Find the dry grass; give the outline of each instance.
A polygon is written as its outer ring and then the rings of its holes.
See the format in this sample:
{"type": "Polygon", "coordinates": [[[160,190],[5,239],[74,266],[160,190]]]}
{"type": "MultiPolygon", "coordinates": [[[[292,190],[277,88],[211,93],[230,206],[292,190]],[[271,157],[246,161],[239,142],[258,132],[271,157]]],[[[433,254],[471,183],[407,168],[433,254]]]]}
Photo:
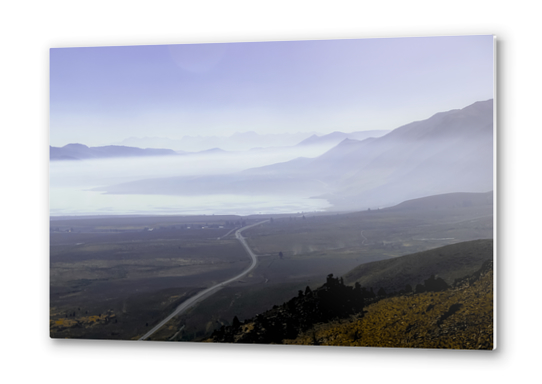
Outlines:
{"type": "Polygon", "coordinates": [[[422,348],[469,349],[493,350],[493,272],[487,274],[470,286],[438,293],[427,293],[387,298],[367,307],[365,316],[339,324],[321,324],[306,332],[295,340],[284,340],[287,344],[381,347],[422,348]]]}

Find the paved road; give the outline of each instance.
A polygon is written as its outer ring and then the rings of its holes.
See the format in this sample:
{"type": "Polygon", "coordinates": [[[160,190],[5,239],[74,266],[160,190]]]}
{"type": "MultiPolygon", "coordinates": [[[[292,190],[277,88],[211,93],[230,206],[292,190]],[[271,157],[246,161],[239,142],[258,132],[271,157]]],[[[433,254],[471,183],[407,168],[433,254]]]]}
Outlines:
{"type": "Polygon", "coordinates": [[[364,245],[367,240],[367,239],[363,234],[363,229],[360,233],[360,234],[363,238],[363,240],[362,245],[364,245]]]}
{"type": "Polygon", "coordinates": [[[219,240],[228,236],[230,235],[228,234],[230,234],[238,228],[235,228],[233,229],[226,234],[218,238],[218,240],[219,240]]]}
{"type": "Polygon", "coordinates": [[[170,320],[194,305],[202,301],[216,292],[228,284],[241,278],[254,269],[257,264],[257,258],[256,256],[249,247],[241,234],[241,232],[252,227],[265,223],[270,220],[267,220],[243,227],[236,231],[235,236],[241,243],[251,258],[252,262],[248,268],[240,274],[230,279],[215,285],[202,291],[188,299],[179,305],[172,313],[153,328],[138,340],[145,340],[157,331],[170,320]]]}

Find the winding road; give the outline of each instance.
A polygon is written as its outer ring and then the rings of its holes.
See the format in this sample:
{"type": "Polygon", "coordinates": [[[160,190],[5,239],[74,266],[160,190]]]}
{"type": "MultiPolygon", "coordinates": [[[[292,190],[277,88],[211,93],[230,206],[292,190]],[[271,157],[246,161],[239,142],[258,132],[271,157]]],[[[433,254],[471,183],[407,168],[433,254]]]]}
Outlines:
{"type": "Polygon", "coordinates": [[[244,237],[241,234],[242,231],[262,224],[270,220],[265,220],[260,222],[240,228],[235,233],[236,237],[241,243],[253,261],[250,266],[244,271],[238,275],[232,278],[206,289],[191,297],[182,303],[168,316],[139,339],[140,340],[145,340],[156,332],[170,320],[174,317],[180,314],[189,308],[209,297],[228,284],[241,278],[246,275],[256,267],[257,263],[257,258],[247,244],[244,237]]]}

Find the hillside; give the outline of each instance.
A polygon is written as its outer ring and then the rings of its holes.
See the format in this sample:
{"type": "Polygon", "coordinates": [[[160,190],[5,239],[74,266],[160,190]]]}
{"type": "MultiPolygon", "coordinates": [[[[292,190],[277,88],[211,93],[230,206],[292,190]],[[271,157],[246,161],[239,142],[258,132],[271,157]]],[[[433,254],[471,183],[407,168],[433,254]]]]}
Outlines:
{"type": "Polygon", "coordinates": [[[367,306],[364,315],[344,321],[317,325],[295,339],[284,340],[284,344],[312,345],[414,348],[429,348],[494,350],[493,264],[490,260],[484,264],[477,273],[455,285],[452,289],[442,292],[429,292],[417,294],[409,294],[383,299],[374,304],[367,306]]]}
{"type": "Polygon", "coordinates": [[[413,288],[418,284],[422,284],[425,279],[432,275],[437,275],[451,285],[454,280],[473,273],[478,269],[483,262],[493,259],[493,239],[463,242],[387,260],[369,263],[360,265],[344,275],[344,279],[347,284],[359,283],[361,286],[372,287],[376,290],[382,287],[388,292],[400,291],[408,284],[413,288]]]}
{"type": "Polygon", "coordinates": [[[218,342],[255,343],[282,343],[283,339],[295,338],[299,333],[308,329],[315,324],[329,321],[337,317],[343,318],[363,310],[365,292],[359,286],[353,287],[345,286],[342,279],[334,278],[333,275],[328,275],[326,283],[313,291],[307,286],[304,292],[300,290],[298,296],[279,306],[275,306],[271,309],[253,318],[247,320],[242,324],[236,316],[229,327],[223,326],[212,333],[211,340],[218,342]]]}
{"type": "MultiPolygon", "coordinates": [[[[431,256],[424,252],[398,258],[408,260],[410,264],[419,264],[413,269],[420,273],[426,273],[414,289],[409,283],[400,290],[392,291],[406,280],[401,277],[389,276],[389,280],[383,285],[390,288],[362,286],[357,280],[353,285],[344,284],[346,280],[329,275],[325,284],[313,290],[308,287],[290,300],[241,323],[236,316],[231,325],[216,329],[208,341],[244,343],[284,343],[288,344],[362,346],[471,349],[493,349],[493,266],[491,241],[456,243],[451,251],[450,246],[434,249],[431,256]],[[439,276],[454,276],[463,274],[449,283],[439,276]],[[434,260],[444,254],[445,263],[442,259],[434,260]]],[[[372,268],[385,276],[387,260],[370,263],[381,268],[372,268]]]]}
{"type": "Polygon", "coordinates": [[[436,210],[453,209],[464,207],[483,206],[493,206],[493,190],[485,193],[451,193],[422,197],[405,201],[392,207],[389,207],[384,210],[391,212],[406,211],[415,211],[432,209],[436,210]]]}

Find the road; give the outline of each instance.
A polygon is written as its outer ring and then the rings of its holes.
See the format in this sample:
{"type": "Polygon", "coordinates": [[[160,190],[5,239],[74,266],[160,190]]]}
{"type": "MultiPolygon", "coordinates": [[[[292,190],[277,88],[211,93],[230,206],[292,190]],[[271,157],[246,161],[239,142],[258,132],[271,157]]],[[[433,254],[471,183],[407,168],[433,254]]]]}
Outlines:
{"type": "Polygon", "coordinates": [[[241,234],[242,231],[259,225],[269,221],[268,219],[255,224],[249,225],[241,228],[235,232],[236,237],[241,243],[251,258],[252,262],[248,268],[240,274],[232,278],[204,290],[193,296],[182,303],[167,317],[145,334],[138,340],[145,340],[156,332],[170,320],[174,317],[182,313],[189,308],[202,301],[215,293],[228,284],[241,278],[246,275],[256,267],[257,263],[257,257],[249,247],[241,234]]]}
{"type": "Polygon", "coordinates": [[[363,240],[362,245],[364,245],[367,240],[367,239],[363,234],[363,229],[360,233],[360,234],[363,238],[363,240]]]}

